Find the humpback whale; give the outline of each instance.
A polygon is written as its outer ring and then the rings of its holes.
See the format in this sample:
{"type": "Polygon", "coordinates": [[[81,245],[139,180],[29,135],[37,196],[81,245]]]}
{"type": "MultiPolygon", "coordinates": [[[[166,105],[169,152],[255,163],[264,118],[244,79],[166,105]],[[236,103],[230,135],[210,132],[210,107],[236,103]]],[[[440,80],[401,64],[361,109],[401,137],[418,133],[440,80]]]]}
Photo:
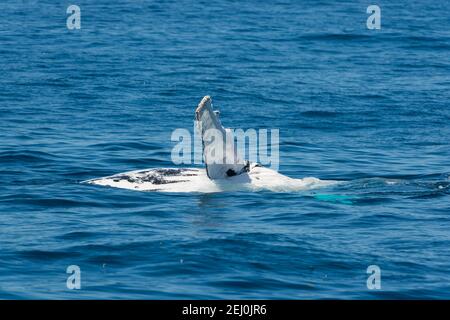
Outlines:
{"type": "Polygon", "coordinates": [[[241,158],[237,152],[229,129],[223,127],[219,118],[219,112],[213,110],[211,96],[205,96],[195,110],[195,120],[201,134],[203,157],[206,168],[159,168],[131,171],[110,176],[83,181],[82,183],[141,191],[174,192],[199,192],[204,193],[247,190],[251,191],[266,190],[281,192],[288,192],[312,189],[331,185],[337,183],[333,181],[325,181],[311,177],[300,179],[291,178],[281,174],[274,170],[262,166],[255,162],[250,162],[241,158]]]}

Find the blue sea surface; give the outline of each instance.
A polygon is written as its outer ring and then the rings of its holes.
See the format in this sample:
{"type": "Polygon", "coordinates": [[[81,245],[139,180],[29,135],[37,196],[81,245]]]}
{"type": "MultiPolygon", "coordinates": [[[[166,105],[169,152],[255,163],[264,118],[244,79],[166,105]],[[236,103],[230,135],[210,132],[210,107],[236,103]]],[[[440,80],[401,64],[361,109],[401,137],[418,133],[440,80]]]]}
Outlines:
{"type": "Polygon", "coordinates": [[[80,0],[72,1],[4,1],[0,2],[0,299],[371,299],[450,298],[450,1],[375,1],[381,7],[381,30],[368,30],[366,25],[368,1],[262,1],[252,0],[208,1],[80,0]],[[237,128],[275,128],[280,130],[280,173],[295,178],[311,177],[343,181],[338,186],[304,192],[272,192],[174,193],[141,192],[80,184],[84,180],[134,170],[176,166],[171,162],[172,132],[178,128],[192,129],[194,110],[203,95],[211,95],[225,126],[237,128]],[[81,7],[81,30],[66,29],[67,8],[71,3],[81,7]],[[66,267],[77,264],[81,270],[81,290],[68,290],[66,267]],[[381,290],[369,290],[367,284],[369,265],[377,265],[381,270],[381,290]]]}

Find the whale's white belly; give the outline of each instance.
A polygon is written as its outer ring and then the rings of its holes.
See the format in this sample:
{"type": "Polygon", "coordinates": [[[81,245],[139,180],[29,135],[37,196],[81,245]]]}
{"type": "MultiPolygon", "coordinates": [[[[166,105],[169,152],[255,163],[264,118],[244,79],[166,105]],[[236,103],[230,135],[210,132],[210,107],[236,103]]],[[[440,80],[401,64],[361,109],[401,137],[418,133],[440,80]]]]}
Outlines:
{"type": "Polygon", "coordinates": [[[279,192],[288,192],[306,190],[330,185],[336,183],[332,181],[325,181],[315,178],[292,179],[266,167],[253,167],[249,172],[226,178],[213,180],[209,179],[205,169],[199,168],[160,168],[126,172],[106,177],[84,181],[84,183],[96,185],[128,189],[139,191],[178,192],[199,192],[204,193],[245,190],[252,191],[267,190],[279,192]]]}

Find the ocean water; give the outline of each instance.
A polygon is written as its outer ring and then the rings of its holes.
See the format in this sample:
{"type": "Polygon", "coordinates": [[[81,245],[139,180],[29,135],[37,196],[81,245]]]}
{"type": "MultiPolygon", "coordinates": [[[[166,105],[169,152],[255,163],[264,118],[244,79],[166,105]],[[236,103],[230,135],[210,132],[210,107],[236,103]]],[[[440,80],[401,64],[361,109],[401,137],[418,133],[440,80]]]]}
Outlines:
{"type": "Polygon", "coordinates": [[[323,299],[450,298],[450,60],[449,1],[376,1],[381,9],[381,30],[366,29],[368,1],[130,1],[82,0],[70,1],[1,1],[0,15],[0,299],[217,299],[230,298],[323,299]],[[142,192],[81,184],[85,180],[145,168],[174,167],[170,156],[174,143],[169,139],[176,128],[191,129],[195,107],[204,95],[211,95],[225,125],[240,128],[276,128],[280,130],[280,173],[293,178],[313,177],[343,182],[333,187],[300,192],[244,191],[205,193],[166,193],[142,192]],[[71,3],[81,7],[81,30],[66,29],[66,9],[71,3]],[[68,290],[66,267],[77,264],[81,270],[81,290],[68,290]],[[366,283],[370,264],[381,269],[381,290],[369,290],[366,283]]]}

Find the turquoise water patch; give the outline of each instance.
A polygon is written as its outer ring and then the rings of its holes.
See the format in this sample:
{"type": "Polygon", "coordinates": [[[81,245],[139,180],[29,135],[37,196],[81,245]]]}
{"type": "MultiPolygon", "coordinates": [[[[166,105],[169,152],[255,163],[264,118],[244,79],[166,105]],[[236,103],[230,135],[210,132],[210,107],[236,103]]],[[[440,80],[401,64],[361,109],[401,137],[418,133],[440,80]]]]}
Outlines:
{"type": "Polygon", "coordinates": [[[345,195],[327,194],[319,194],[312,196],[316,199],[322,201],[335,203],[339,203],[351,205],[355,202],[351,201],[355,198],[350,196],[345,195]]]}

